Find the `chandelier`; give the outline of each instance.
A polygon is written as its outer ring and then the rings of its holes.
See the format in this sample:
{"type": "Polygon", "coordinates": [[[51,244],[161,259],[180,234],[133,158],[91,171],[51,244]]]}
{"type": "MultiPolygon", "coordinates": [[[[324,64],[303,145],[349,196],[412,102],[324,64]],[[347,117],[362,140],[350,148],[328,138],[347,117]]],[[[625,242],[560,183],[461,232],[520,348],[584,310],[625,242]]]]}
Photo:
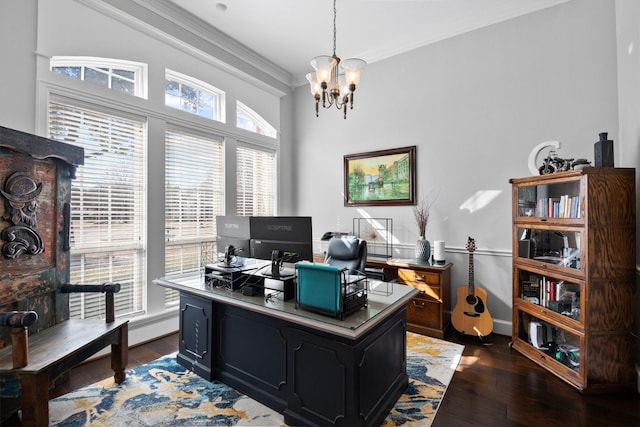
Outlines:
{"type": "Polygon", "coordinates": [[[316,117],[318,117],[320,100],[321,98],[323,108],[329,108],[334,105],[338,109],[342,109],[344,113],[344,120],[347,116],[347,104],[353,110],[353,99],[356,86],[359,83],[361,70],[365,68],[367,64],[364,60],[356,58],[352,58],[341,61],[336,54],[336,0],[333,1],[333,56],[317,56],[311,60],[311,64],[316,72],[305,75],[310,84],[310,90],[315,99],[315,105],[316,117]]]}

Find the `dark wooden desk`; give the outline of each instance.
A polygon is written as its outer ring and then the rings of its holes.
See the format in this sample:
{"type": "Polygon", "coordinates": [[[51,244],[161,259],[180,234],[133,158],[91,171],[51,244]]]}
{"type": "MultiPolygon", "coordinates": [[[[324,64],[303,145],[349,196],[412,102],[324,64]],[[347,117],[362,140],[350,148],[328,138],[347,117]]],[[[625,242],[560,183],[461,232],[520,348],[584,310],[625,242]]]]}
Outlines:
{"type": "Polygon", "coordinates": [[[283,414],[285,423],[291,425],[340,426],[379,426],[407,386],[406,361],[406,303],[418,293],[414,288],[395,283],[388,287],[382,282],[372,282],[368,306],[347,316],[344,320],[295,308],[295,301],[285,301],[277,298],[268,300],[263,296],[244,296],[242,292],[205,285],[203,276],[197,274],[153,280],[155,284],[180,291],[180,337],[178,363],[210,380],[219,380],[283,414]],[[376,284],[393,293],[376,293],[376,284]]]}
{"type": "Polygon", "coordinates": [[[397,280],[402,283],[416,288],[420,293],[407,303],[407,329],[410,331],[443,339],[445,330],[450,325],[451,313],[450,279],[452,263],[438,264],[421,263],[413,259],[378,259],[368,258],[367,267],[382,269],[386,280],[397,280]]]}

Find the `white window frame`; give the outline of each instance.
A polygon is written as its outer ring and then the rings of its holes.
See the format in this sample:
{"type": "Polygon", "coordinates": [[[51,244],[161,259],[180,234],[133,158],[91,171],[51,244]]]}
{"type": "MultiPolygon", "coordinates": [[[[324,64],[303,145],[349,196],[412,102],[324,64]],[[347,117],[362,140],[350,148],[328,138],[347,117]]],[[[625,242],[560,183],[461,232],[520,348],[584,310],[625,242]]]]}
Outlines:
{"type": "Polygon", "coordinates": [[[226,96],[225,92],[208,83],[170,69],[165,69],[165,86],[168,79],[188,86],[212,96],[214,99],[214,112],[213,117],[208,117],[180,108],[173,107],[165,103],[165,106],[169,108],[212,120],[224,123],[226,122],[226,113],[225,109],[226,101],[226,96]]]}
{"type": "MultiPolygon", "coordinates": [[[[80,80],[84,81],[84,73],[86,68],[109,68],[108,73],[109,77],[113,76],[113,70],[123,70],[133,72],[134,76],[133,82],[134,86],[134,91],[133,95],[141,98],[148,99],[148,65],[144,63],[117,59],[85,56],[54,56],[49,60],[50,65],[49,68],[54,73],[53,68],[58,67],[81,67],[82,69],[80,80]]],[[[111,77],[109,79],[109,89],[111,89],[111,77]]],[[[128,94],[126,92],[116,91],[120,93],[128,94]]],[[[117,75],[118,79],[124,77],[117,75]]]]}

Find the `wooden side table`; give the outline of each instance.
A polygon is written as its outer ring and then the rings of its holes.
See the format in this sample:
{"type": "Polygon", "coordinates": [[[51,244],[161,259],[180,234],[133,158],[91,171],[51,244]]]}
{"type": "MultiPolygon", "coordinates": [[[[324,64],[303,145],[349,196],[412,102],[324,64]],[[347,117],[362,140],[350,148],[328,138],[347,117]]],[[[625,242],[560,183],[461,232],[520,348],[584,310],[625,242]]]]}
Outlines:
{"type": "Polygon", "coordinates": [[[383,269],[386,281],[396,279],[401,283],[415,287],[420,293],[407,303],[407,329],[410,331],[443,339],[445,330],[450,325],[451,311],[450,279],[452,263],[447,263],[440,265],[434,265],[417,262],[411,259],[393,259],[385,260],[367,259],[367,267],[383,269]]]}

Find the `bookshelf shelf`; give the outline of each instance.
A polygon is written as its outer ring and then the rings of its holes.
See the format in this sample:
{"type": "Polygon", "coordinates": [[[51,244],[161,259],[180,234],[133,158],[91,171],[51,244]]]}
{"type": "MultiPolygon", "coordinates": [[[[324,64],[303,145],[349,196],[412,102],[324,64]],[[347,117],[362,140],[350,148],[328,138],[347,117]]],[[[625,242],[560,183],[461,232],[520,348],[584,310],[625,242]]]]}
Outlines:
{"type": "Polygon", "coordinates": [[[513,313],[512,344],[513,348],[584,393],[602,393],[634,390],[636,386],[633,331],[636,313],[635,296],[635,170],[623,168],[586,168],[582,170],[523,178],[511,179],[513,207],[513,313]]]}

